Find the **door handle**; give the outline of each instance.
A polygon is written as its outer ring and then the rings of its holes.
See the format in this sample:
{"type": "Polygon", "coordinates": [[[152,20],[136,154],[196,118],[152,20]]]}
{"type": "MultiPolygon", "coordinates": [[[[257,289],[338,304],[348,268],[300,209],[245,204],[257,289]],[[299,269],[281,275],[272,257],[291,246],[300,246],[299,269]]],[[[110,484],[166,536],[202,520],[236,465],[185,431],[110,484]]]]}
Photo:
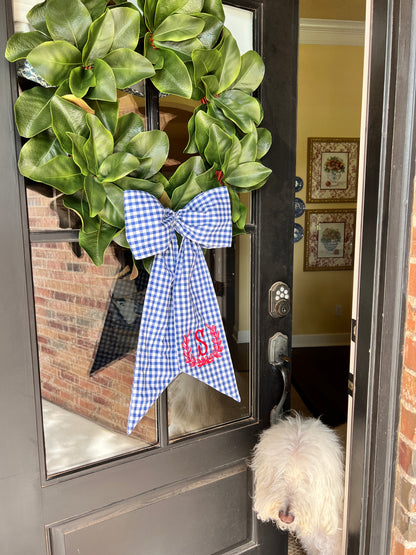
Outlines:
{"type": "Polygon", "coordinates": [[[273,366],[274,370],[278,370],[282,376],[283,382],[283,390],[281,398],[278,404],[273,407],[270,414],[270,421],[271,425],[275,424],[279,419],[285,402],[290,388],[289,367],[290,359],[288,355],[288,337],[280,332],[278,332],[269,338],[268,353],[269,363],[273,366]]]}

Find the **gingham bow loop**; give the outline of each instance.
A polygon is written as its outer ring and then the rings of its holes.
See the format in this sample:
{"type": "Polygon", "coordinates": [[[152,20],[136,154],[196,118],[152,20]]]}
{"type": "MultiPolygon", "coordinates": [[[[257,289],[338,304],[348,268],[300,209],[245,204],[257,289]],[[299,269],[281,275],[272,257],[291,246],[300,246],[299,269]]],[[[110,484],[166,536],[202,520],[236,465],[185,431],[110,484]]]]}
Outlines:
{"type": "Polygon", "coordinates": [[[226,187],[218,187],[197,196],[182,209],[176,212],[162,206],[154,196],[142,191],[124,191],[124,204],[127,239],[136,260],[155,255],[145,299],[139,334],[127,432],[131,432],[150,407],[174,378],[181,372],[189,374],[236,400],[240,400],[221,316],[211,278],[201,248],[217,248],[231,246],[232,226],[229,196],[226,187]],[[177,233],[182,236],[181,245],[178,249],[177,233]]]}

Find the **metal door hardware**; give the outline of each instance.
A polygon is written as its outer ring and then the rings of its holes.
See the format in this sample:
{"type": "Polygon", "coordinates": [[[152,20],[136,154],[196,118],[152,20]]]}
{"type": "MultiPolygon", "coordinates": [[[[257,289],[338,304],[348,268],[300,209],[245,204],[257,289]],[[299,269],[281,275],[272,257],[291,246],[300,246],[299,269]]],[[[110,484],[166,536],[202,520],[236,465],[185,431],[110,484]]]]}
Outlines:
{"type": "Polygon", "coordinates": [[[280,416],[290,387],[289,370],[288,366],[290,359],[288,356],[288,337],[280,332],[278,332],[269,338],[268,353],[269,362],[274,368],[279,370],[282,376],[283,382],[283,389],[282,396],[278,404],[273,407],[270,414],[270,420],[271,424],[276,423],[280,416]]]}
{"type": "Polygon", "coordinates": [[[283,282],[279,281],[272,285],[269,291],[269,312],[272,317],[277,318],[283,317],[287,315],[290,311],[291,306],[291,302],[290,287],[283,282]]]}

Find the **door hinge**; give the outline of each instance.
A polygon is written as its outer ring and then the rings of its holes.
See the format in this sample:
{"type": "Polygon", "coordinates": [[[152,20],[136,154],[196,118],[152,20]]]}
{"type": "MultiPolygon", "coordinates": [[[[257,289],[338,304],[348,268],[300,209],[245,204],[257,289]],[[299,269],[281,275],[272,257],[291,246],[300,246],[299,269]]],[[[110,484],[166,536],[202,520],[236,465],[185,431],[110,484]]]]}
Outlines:
{"type": "Polygon", "coordinates": [[[349,371],[348,378],[348,396],[349,394],[352,398],[353,397],[354,389],[354,375],[350,372],[349,371]]]}
{"type": "Polygon", "coordinates": [[[356,329],[357,323],[356,319],[352,319],[351,322],[351,340],[352,342],[356,342],[356,329]]]}

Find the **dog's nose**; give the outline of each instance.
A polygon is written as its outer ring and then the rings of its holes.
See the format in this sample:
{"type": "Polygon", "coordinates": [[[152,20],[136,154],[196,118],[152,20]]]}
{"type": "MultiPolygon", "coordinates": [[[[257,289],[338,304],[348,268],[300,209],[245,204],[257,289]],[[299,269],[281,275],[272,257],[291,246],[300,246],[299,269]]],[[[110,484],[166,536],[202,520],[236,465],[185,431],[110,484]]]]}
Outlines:
{"type": "Polygon", "coordinates": [[[280,510],[279,513],[279,518],[283,523],[287,524],[291,524],[295,520],[295,516],[287,510],[286,511],[280,510]]]}

